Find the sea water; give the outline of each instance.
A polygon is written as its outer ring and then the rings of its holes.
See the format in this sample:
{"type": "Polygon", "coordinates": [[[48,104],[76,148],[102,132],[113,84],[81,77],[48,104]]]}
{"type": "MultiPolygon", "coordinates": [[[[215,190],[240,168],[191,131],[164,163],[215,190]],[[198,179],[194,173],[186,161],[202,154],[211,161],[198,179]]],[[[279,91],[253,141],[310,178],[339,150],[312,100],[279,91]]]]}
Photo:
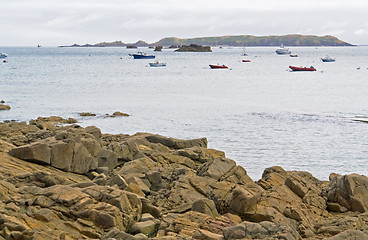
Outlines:
{"type": "Polygon", "coordinates": [[[8,54],[7,63],[0,62],[0,100],[5,100],[13,109],[0,112],[0,121],[9,120],[27,121],[42,116],[58,116],[76,118],[82,126],[96,125],[105,133],[125,133],[148,132],[181,139],[207,137],[209,147],[224,151],[226,156],[245,168],[253,180],[258,180],[265,168],[278,165],[287,170],[298,170],[307,171],[325,181],[331,172],[343,174],[354,173],[368,175],[368,124],[354,121],[355,116],[368,116],[368,47],[294,47],[290,50],[299,57],[278,56],[273,47],[226,48],[213,48],[213,53],[178,53],[171,49],[165,49],[160,53],[144,47],[139,50],[156,55],[156,60],[167,63],[166,67],[150,68],[148,63],[155,60],[133,60],[128,54],[135,53],[138,49],[110,48],[1,47],[0,51],[8,54]],[[317,72],[289,72],[288,65],[315,67],[317,72]],[[116,111],[128,113],[129,117],[110,118],[105,116],[116,111]],[[335,63],[324,63],[319,59],[328,55],[337,59],[335,63]],[[226,64],[230,69],[210,69],[209,64],[226,64]],[[80,112],[96,113],[97,117],[79,117],[80,112]],[[252,62],[241,62],[247,58],[252,62]],[[249,56],[242,56],[245,51],[249,56]]]}

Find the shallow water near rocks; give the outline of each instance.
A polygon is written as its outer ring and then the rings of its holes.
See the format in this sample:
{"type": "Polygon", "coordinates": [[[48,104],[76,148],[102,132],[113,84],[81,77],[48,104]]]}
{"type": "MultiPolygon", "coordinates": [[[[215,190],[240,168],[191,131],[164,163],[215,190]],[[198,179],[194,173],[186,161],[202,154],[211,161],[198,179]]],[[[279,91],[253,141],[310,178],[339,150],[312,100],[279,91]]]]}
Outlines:
{"type": "Polygon", "coordinates": [[[213,53],[176,53],[166,48],[160,53],[144,47],[140,50],[156,55],[156,60],[167,63],[167,68],[150,68],[148,63],[154,60],[133,60],[127,55],[137,50],[120,48],[1,47],[0,51],[8,54],[7,63],[0,63],[0,97],[13,109],[0,112],[0,121],[12,119],[22,121],[28,121],[37,117],[54,115],[76,118],[82,126],[96,125],[105,133],[125,133],[148,132],[181,139],[208,137],[209,147],[224,151],[227,156],[245,168],[254,181],[259,179],[264,169],[278,164],[287,170],[307,171],[325,181],[332,172],[343,174],[354,173],[368,175],[368,124],[351,120],[358,116],[368,116],[368,47],[308,47],[290,48],[293,54],[298,54],[298,58],[275,55],[275,48],[268,47],[240,48],[213,48],[213,53]],[[289,72],[288,65],[315,67],[317,72],[289,72]],[[226,64],[231,70],[209,69],[208,64],[226,64]],[[104,117],[116,111],[129,113],[131,117],[104,117]],[[324,63],[319,59],[328,55],[337,59],[335,63],[324,63]],[[79,117],[80,112],[95,112],[97,117],[79,117]],[[241,59],[248,59],[252,62],[243,63],[241,59]],[[249,56],[241,56],[245,50],[249,56]]]}

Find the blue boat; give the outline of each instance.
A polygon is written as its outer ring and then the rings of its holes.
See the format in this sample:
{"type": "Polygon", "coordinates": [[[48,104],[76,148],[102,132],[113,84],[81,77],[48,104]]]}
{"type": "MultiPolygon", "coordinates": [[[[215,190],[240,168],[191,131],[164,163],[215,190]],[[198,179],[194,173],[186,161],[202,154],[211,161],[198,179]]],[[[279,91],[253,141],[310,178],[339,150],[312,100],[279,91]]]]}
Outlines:
{"type": "Polygon", "coordinates": [[[153,59],[156,57],[153,55],[147,55],[147,54],[140,51],[138,53],[134,54],[129,54],[129,56],[133,57],[135,59],[153,59]]]}
{"type": "Polygon", "coordinates": [[[0,53],[0,58],[6,58],[7,56],[8,55],[4,53],[0,53]]]}

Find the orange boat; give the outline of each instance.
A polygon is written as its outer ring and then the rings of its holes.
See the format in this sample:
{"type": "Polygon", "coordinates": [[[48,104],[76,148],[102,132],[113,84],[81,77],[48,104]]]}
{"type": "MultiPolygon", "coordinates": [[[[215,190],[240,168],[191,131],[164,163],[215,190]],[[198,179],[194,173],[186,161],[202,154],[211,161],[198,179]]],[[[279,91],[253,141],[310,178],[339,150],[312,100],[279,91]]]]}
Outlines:
{"type": "Polygon", "coordinates": [[[224,65],[209,65],[211,69],[228,69],[228,67],[224,65]]]}
{"type": "Polygon", "coordinates": [[[313,66],[307,67],[301,67],[289,66],[289,68],[293,71],[316,71],[316,70],[313,66]]]}

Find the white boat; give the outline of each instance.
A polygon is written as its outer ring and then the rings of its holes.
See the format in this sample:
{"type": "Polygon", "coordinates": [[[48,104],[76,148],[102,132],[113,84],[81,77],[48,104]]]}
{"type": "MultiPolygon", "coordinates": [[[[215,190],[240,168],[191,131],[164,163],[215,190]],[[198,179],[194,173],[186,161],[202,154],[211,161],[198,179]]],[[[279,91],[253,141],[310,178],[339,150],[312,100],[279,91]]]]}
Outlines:
{"type": "Polygon", "coordinates": [[[280,55],[287,55],[291,54],[291,51],[287,48],[285,48],[282,44],[276,51],[277,54],[280,55]]]}
{"type": "Polygon", "coordinates": [[[7,56],[8,55],[4,53],[0,53],[0,58],[6,58],[7,56]]]}
{"type": "Polygon", "coordinates": [[[153,63],[149,63],[150,67],[166,67],[166,63],[161,63],[157,61],[153,63]]]}
{"type": "Polygon", "coordinates": [[[331,58],[331,57],[327,55],[325,58],[321,58],[322,61],[325,62],[335,62],[335,58],[331,58]]]}

